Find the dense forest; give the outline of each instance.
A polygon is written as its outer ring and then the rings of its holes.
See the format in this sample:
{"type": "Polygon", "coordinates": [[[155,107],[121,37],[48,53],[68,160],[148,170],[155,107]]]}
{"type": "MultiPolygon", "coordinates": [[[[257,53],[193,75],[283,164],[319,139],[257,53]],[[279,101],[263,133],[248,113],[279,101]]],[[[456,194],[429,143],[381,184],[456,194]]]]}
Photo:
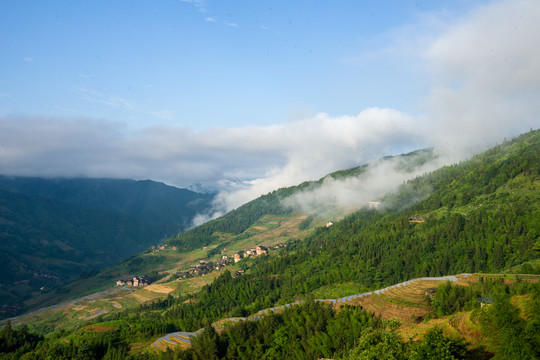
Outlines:
{"type": "MultiPolygon", "coordinates": [[[[353,282],[369,291],[417,277],[464,273],[539,273],[540,193],[540,131],[532,131],[459,164],[445,167],[407,182],[395,193],[387,195],[380,210],[360,210],[329,227],[318,228],[305,239],[294,241],[275,255],[246,260],[248,271],[243,277],[232,277],[228,270],[198,292],[156,301],[134,308],[105,314],[95,319],[95,323],[111,325],[112,330],[98,333],[85,331],[84,326],[70,334],[32,327],[13,330],[10,325],[3,328],[0,353],[5,358],[44,359],[125,359],[163,358],[168,359],[271,359],[288,358],[305,359],[328,358],[357,359],[485,359],[532,359],[540,357],[540,289],[538,283],[485,281],[481,279],[467,290],[442,283],[431,302],[434,317],[440,317],[464,310],[472,311],[485,337],[487,347],[475,348],[434,328],[419,339],[402,339],[395,331],[395,324],[381,319],[358,307],[344,306],[338,309],[314,301],[312,293],[323,286],[353,282]],[[174,331],[193,331],[204,328],[189,350],[163,353],[130,351],[130,344],[146,341],[174,331]],[[210,324],[222,318],[248,315],[269,307],[291,303],[302,298],[302,304],[256,321],[246,321],[231,325],[219,334],[210,324]],[[34,349],[25,348],[22,340],[25,336],[41,340],[34,349]],[[476,299],[489,296],[493,301],[492,307],[480,308],[476,299]],[[519,306],[511,299],[520,295],[519,306]]],[[[242,234],[261,214],[291,212],[280,201],[297,190],[281,189],[245,205],[222,217],[169,240],[183,251],[215,242],[219,233],[242,234]]],[[[307,183],[298,187],[305,188],[317,184],[307,183]]],[[[362,173],[360,168],[349,171],[362,173]]]]}
{"type": "Polygon", "coordinates": [[[209,209],[213,196],[176,188],[152,181],[139,181],[115,179],[75,179],[19,177],[0,176],[0,250],[4,255],[0,277],[0,307],[11,304],[16,308],[25,299],[56,288],[60,285],[78,278],[96,273],[98,269],[111,265],[136,254],[189,227],[194,216],[209,209]]]}

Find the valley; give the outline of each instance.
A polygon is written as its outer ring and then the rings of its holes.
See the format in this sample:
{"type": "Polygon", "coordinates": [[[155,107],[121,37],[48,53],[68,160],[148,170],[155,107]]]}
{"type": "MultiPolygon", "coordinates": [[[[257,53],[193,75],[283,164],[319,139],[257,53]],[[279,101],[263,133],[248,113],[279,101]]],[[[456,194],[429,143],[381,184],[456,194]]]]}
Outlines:
{"type": "Polygon", "coordinates": [[[0,176],[0,249],[6,256],[0,277],[0,309],[4,318],[15,315],[20,311],[33,310],[36,306],[52,304],[70,296],[83,294],[102,289],[98,286],[85,290],[81,288],[67,289],[58,287],[78,279],[82,280],[95,276],[100,269],[139,253],[190,226],[192,217],[210,207],[212,196],[172,187],[157,182],[107,179],[77,179],[14,177],[0,176]]]}
{"type": "MultiPolygon", "coordinates": [[[[80,321],[87,321],[107,313],[140,305],[157,300],[166,299],[169,295],[175,297],[196,292],[222,274],[224,270],[212,271],[201,276],[196,276],[186,279],[175,278],[181,273],[195,267],[202,261],[215,261],[225,255],[232,259],[235,253],[262,245],[272,249],[268,256],[276,256],[274,247],[278,244],[285,244],[291,240],[309,234],[311,230],[299,231],[298,226],[307,216],[295,214],[291,216],[264,216],[245,232],[251,236],[238,241],[231,241],[231,245],[224,248],[218,254],[212,255],[218,244],[180,254],[168,247],[158,251],[150,249],[141,256],[137,274],[160,273],[162,278],[142,288],[130,286],[116,286],[117,277],[129,270],[124,263],[104,270],[96,277],[81,280],[65,286],[72,294],[85,287],[89,289],[100,288],[105,289],[81,298],[67,301],[41,309],[36,310],[17,318],[12,319],[13,323],[31,323],[37,326],[49,327],[54,325],[57,329],[69,329],[80,321]]],[[[225,268],[233,273],[242,268],[243,262],[236,263],[232,262],[225,268]]],[[[46,301],[46,297],[39,297],[28,302],[28,306],[46,301]]],[[[223,236],[219,238],[223,241],[230,241],[231,237],[223,236]]]]}

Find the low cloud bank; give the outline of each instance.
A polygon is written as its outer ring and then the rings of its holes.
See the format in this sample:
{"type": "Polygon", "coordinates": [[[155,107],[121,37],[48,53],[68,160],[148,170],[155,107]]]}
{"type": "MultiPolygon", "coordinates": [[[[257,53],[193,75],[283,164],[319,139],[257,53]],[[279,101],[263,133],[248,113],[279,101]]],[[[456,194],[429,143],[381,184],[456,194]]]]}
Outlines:
{"type": "Polygon", "coordinates": [[[199,132],[177,127],[152,127],[133,133],[123,124],[91,119],[66,119],[25,116],[0,117],[0,166],[4,174],[35,176],[55,176],[126,177],[138,179],[150,178],[183,187],[193,184],[221,190],[217,200],[222,210],[227,211],[272,190],[321,177],[333,171],[349,167],[387,155],[414,149],[423,144],[417,143],[412,117],[394,110],[373,108],[354,116],[331,117],[326,114],[270,127],[250,127],[212,130],[199,132]]]}
{"type": "Polygon", "coordinates": [[[433,85],[425,104],[426,118],[421,120],[434,143],[458,160],[470,156],[471,152],[483,150],[506,137],[512,137],[538,127],[540,107],[540,49],[537,45],[540,40],[540,2],[532,0],[496,1],[488,5],[480,7],[458,22],[448,25],[447,30],[424,51],[423,55],[431,71],[433,85]]]}
{"type": "MultiPolygon", "coordinates": [[[[395,190],[402,184],[408,180],[436,169],[441,166],[441,158],[434,158],[430,161],[410,169],[403,169],[403,158],[395,157],[394,158],[378,161],[367,166],[365,172],[358,176],[341,179],[335,179],[331,177],[324,178],[322,184],[313,189],[295,194],[284,200],[284,204],[298,210],[306,212],[314,211],[322,214],[329,208],[334,214],[334,218],[345,215],[349,212],[364,207],[369,207],[370,202],[380,202],[382,197],[390,192],[395,190]]],[[[424,194],[419,194],[420,198],[427,196],[428,192],[424,194]]],[[[385,203],[381,203],[377,208],[383,208],[385,203]]]]}
{"type": "MultiPolygon", "coordinates": [[[[87,118],[53,118],[44,116],[18,115],[0,117],[0,173],[11,175],[74,177],[78,176],[153,179],[177,186],[219,190],[214,213],[197,217],[196,222],[200,223],[273,190],[320,178],[333,171],[365,164],[389,155],[394,155],[433,145],[440,155],[438,162],[417,170],[422,173],[434,167],[462,160],[497,143],[538,126],[540,107],[540,46],[540,2],[531,0],[499,1],[479,7],[462,19],[445,25],[445,30],[435,39],[418,51],[417,58],[429,71],[429,93],[424,100],[422,114],[414,116],[392,109],[372,108],[361,111],[356,115],[332,116],[322,113],[313,117],[272,126],[228,128],[198,131],[175,126],[156,126],[132,132],[127,124],[87,118]]],[[[335,203],[351,206],[360,205],[399,185],[418,173],[403,173],[383,165],[370,168],[370,176],[342,181],[327,180],[324,187],[311,194],[302,194],[291,200],[303,207],[315,207],[335,203]]]]}

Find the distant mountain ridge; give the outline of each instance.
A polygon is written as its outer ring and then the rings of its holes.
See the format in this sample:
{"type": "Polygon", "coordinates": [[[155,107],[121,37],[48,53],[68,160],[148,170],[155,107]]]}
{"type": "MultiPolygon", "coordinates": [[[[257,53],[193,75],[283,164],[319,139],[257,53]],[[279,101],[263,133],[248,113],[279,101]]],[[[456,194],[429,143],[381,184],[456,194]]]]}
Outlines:
{"type": "Polygon", "coordinates": [[[33,292],[44,290],[77,278],[84,273],[90,274],[94,271],[140,252],[167,237],[177,234],[190,226],[194,216],[208,209],[212,200],[212,195],[197,193],[148,180],[144,181],[105,179],[53,179],[0,176],[0,249],[4,256],[0,278],[0,304],[16,303],[33,292]]]}
{"type": "Polygon", "coordinates": [[[209,205],[213,195],[199,193],[186,189],[178,188],[150,180],[111,179],[69,178],[15,177],[0,175],[0,189],[30,195],[38,195],[52,198],[84,208],[119,212],[131,216],[158,223],[176,222],[179,226],[178,230],[183,230],[191,224],[193,209],[199,210],[209,205]]]}

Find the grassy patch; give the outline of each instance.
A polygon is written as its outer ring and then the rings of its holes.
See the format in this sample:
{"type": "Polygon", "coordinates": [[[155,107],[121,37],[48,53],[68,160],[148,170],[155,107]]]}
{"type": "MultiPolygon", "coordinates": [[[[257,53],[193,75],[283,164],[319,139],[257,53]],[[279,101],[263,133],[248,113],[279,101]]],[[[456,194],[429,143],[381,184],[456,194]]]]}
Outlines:
{"type": "Polygon", "coordinates": [[[342,283],[327,285],[319,288],[312,292],[315,298],[320,299],[332,299],[339,298],[351,295],[363,293],[368,290],[359,284],[351,282],[342,283]]]}

